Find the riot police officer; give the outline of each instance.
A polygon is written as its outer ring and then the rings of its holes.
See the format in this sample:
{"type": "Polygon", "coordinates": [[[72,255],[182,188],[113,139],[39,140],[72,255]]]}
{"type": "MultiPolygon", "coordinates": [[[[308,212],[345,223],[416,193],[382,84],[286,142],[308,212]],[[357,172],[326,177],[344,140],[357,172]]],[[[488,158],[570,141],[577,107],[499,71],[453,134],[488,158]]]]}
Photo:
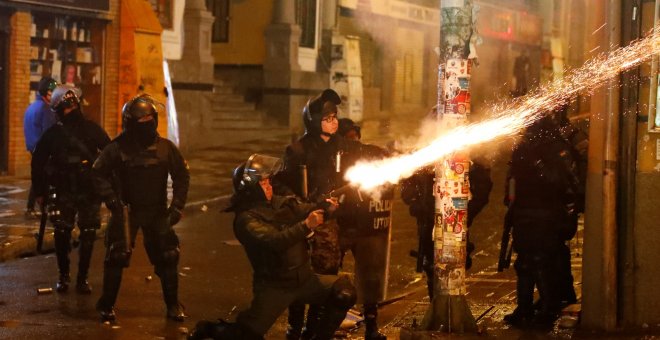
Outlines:
{"type": "MultiPolygon", "coordinates": [[[[377,322],[378,310],[378,303],[384,299],[387,285],[391,228],[391,219],[393,196],[394,192],[393,187],[383,187],[378,194],[373,197],[367,192],[350,192],[345,196],[337,213],[341,249],[343,254],[350,250],[355,260],[355,280],[358,293],[358,300],[363,306],[365,325],[365,340],[383,340],[387,337],[379,331],[377,322]]],[[[351,166],[358,160],[367,160],[382,159],[388,155],[386,151],[374,145],[359,143],[361,137],[360,128],[349,118],[341,118],[339,124],[339,134],[346,139],[355,141],[350,153],[345,158],[346,166],[351,166]]]]}
{"type": "MultiPolygon", "coordinates": [[[[235,169],[233,175],[234,192],[231,210],[235,211],[234,233],[243,246],[253,269],[253,299],[249,308],[239,313],[235,325],[222,322],[216,323],[201,321],[189,338],[194,339],[211,338],[218,339],[261,339],[283,311],[294,302],[316,304],[324,307],[315,339],[330,339],[355,301],[355,289],[347,278],[339,278],[335,275],[319,275],[313,272],[307,247],[307,241],[324,221],[324,212],[314,203],[303,203],[293,196],[274,196],[270,180],[272,175],[277,172],[281,164],[280,159],[263,155],[254,154],[243,164],[235,169]]],[[[336,202],[330,202],[329,210],[336,208],[336,202]]]]}
{"type": "Polygon", "coordinates": [[[572,124],[568,117],[569,104],[566,103],[558,108],[553,112],[555,121],[559,126],[560,134],[571,147],[572,155],[574,159],[576,167],[578,184],[576,192],[575,211],[574,218],[568,221],[568,231],[565,236],[565,241],[562,245],[558,259],[558,273],[559,287],[558,298],[561,305],[565,305],[572,304],[577,302],[577,298],[573,284],[574,281],[571,270],[571,253],[570,248],[567,244],[575,235],[577,231],[578,214],[584,213],[586,188],[588,140],[588,135],[583,131],[572,124]]]}
{"type": "Polygon", "coordinates": [[[513,235],[513,248],[518,254],[514,265],[517,275],[517,307],[512,314],[507,315],[504,320],[516,326],[527,326],[533,324],[549,327],[556,318],[559,307],[558,303],[557,260],[563,243],[570,228],[567,221],[574,219],[577,182],[574,160],[569,146],[559,133],[558,127],[550,117],[543,117],[527,128],[521,141],[513,150],[510,166],[510,177],[515,185],[506,185],[513,188],[513,193],[509,193],[511,200],[513,235]],[[538,288],[540,299],[539,311],[535,314],[533,303],[534,286],[538,288]]]}
{"type": "Polygon", "coordinates": [[[50,184],[55,189],[54,201],[50,202],[51,218],[54,228],[55,250],[59,272],[59,279],[56,285],[56,292],[67,292],[70,283],[69,256],[71,249],[71,233],[78,217],[79,239],[79,264],[76,285],[77,292],[85,294],[92,293],[87,279],[96,231],[100,226],[100,199],[93,187],[91,168],[99,153],[111,140],[103,129],[95,123],[83,117],[79,90],[66,85],[59,85],[53,91],[50,104],[51,110],[55,112],[59,121],[45,132],[37,144],[32,159],[32,184],[37,202],[42,205],[50,184]]]}
{"type": "Polygon", "coordinates": [[[170,141],[159,136],[157,132],[159,103],[146,93],[129,100],[123,107],[122,113],[123,132],[109,144],[94,164],[96,184],[103,199],[112,214],[106,237],[106,255],[104,263],[103,292],[96,306],[103,320],[115,320],[114,307],[121,281],[123,268],[128,266],[138,229],[142,229],[145,248],[150,261],[155,266],[155,272],[160,278],[164,301],[167,308],[166,317],[176,321],[183,321],[186,316],[178,298],[178,279],[179,241],[173,227],[181,218],[186,201],[189,184],[189,172],[187,164],[177,147],[170,141]],[[173,197],[168,207],[167,189],[168,175],[172,178],[173,197]],[[124,225],[124,205],[128,208],[129,227],[124,225]]]}
{"type": "MultiPolygon", "coordinates": [[[[342,103],[339,96],[333,89],[326,89],[319,95],[309,100],[302,111],[302,117],[306,132],[299,140],[286,147],[283,170],[273,179],[276,192],[289,194],[293,193],[301,199],[313,202],[344,184],[343,173],[347,149],[345,140],[337,135],[338,125],[338,105],[342,103]]],[[[316,273],[334,275],[339,271],[341,255],[337,221],[332,218],[316,229],[311,241],[312,265],[316,273]]],[[[302,331],[304,316],[304,306],[293,306],[289,311],[289,328],[287,335],[289,339],[297,339],[302,331]]],[[[304,338],[311,336],[318,324],[318,306],[310,306],[304,338]]]]}

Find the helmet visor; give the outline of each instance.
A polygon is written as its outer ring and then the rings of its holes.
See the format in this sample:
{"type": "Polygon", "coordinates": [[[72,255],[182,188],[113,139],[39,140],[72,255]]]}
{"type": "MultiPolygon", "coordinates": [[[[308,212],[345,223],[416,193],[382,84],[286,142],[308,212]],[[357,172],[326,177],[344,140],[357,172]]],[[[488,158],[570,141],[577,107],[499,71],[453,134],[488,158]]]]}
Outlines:
{"type": "Polygon", "coordinates": [[[257,154],[253,154],[246,163],[244,173],[245,177],[248,177],[253,180],[258,181],[264,179],[269,178],[279,172],[282,167],[282,160],[279,158],[265,155],[257,154]]]}

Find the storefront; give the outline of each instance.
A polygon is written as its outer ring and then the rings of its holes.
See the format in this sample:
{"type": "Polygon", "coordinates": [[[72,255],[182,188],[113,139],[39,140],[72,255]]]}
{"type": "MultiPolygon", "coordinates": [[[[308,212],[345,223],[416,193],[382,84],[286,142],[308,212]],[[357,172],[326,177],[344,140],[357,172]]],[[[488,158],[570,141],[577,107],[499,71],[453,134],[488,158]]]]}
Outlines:
{"type": "Polygon", "coordinates": [[[0,95],[0,104],[4,104],[0,116],[4,124],[1,133],[0,170],[15,175],[29,174],[29,156],[24,147],[23,128],[23,114],[28,105],[36,100],[38,81],[45,76],[50,76],[60,83],[74,85],[83,91],[83,111],[87,117],[104,127],[111,125],[107,132],[113,136],[116,131],[116,116],[114,112],[108,114],[108,104],[115,104],[116,95],[112,84],[116,83],[118,38],[114,37],[119,25],[112,24],[117,17],[118,0],[10,0],[0,2],[0,53],[5,53],[6,57],[0,56],[1,60],[8,60],[7,72],[0,71],[0,82],[4,82],[0,95]],[[112,79],[108,79],[108,71],[112,79]]]}

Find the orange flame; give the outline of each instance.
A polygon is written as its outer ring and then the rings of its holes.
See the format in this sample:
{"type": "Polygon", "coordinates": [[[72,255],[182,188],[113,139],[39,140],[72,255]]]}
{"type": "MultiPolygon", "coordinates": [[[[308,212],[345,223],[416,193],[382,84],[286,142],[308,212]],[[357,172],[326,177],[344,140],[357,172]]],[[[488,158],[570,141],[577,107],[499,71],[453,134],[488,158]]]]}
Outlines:
{"type": "Polygon", "coordinates": [[[410,176],[415,170],[428,165],[455,152],[505,136],[512,136],[541,117],[543,113],[559,106],[573,97],[580,91],[595,89],[622,72],[638,66],[660,52],[660,27],[654,30],[648,36],[629,45],[606,54],[602,54],[586,62],[582,67],[570,72],[562,79],[539,88],[527,95],[508,102],[504,102],[494,106],[489,110],[488,119],[481,122],[464,125],[439,134],[430,144],[411,153],[376,161],[360,162],[348,170],[345,177],[351,184],[368,191],[388,183],[397,183],[400,179],[410,176]]]}

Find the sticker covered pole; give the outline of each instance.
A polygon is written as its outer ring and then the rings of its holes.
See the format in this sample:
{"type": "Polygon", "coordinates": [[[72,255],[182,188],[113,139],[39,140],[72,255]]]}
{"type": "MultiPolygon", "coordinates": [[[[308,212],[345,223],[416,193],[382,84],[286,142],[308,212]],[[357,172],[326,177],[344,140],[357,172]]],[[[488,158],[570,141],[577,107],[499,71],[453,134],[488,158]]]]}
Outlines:
{"type": "MultiPolygon", "coordinates": [[[[434,185],[435,207],[435,220],[433,233],[434,249],[434,295],[429,308],[421,324],[422,328],[429,331],[443,331],[453,333],[476,332],[477,326],[466,299],[465,269],[467,236],[467,207],[470,194],[469,185],[469,175],[470,161],[468,155],[461,151],[450,155],[438,161],[435,165],[435,181],[434,185]]],[[[441,0],[441,22],[439,64],[438,69],[438,95],[437,116],[439,128],[445,131],[466,124],[470,109],[470,77],[476,57],[474,49],[476,37],[475,26],[475,12],[471,0],[441,0]]]]}

